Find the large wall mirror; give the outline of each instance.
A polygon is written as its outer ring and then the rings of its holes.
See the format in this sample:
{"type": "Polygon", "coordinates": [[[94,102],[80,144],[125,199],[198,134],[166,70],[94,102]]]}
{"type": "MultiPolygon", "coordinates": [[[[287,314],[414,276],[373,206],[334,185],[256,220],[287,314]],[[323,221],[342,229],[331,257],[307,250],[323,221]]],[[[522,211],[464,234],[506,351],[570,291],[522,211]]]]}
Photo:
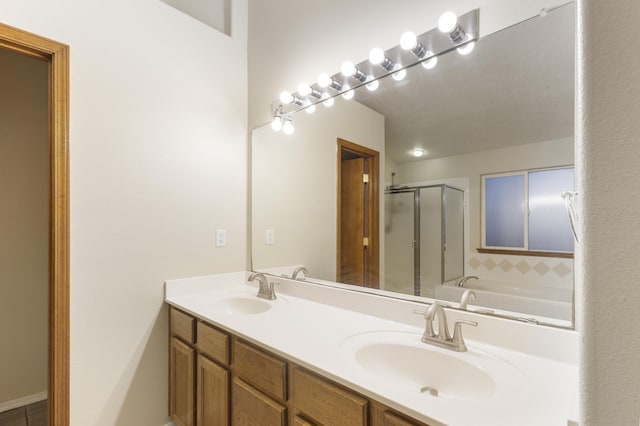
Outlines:
{"type": "MultiPolygon", "coordinates": [[[[292,118],[296,130],[289,135],[273,131],[268,124],[252,131],[252,269],[287,277],[300,265],[306,266],[305,280],[321,283],[340,282],[365,291],[383,292],[392,297],[442,299],[457,307],[466,288],[475,292],[469,309],[536,319],[540,322],[568,326],[572,325],[573,261],[571,250],[563,253],[491,250],[484,241],[483,184],[487,176],[534,173],[540,171],[572,168],[574,160],[574,4],[568,4],[480,39],[471,55],[461,55],[454,51],[441,55],[432,70],[419,65],[408,68],[406,78],[400,82],[388,77],[381,79],[376,92],[360,86],[350,101],[337,96],[331,108],[319,104],[314,113],[297,112],[292,118]],[[421,157],[413,156],[415,149],[424,151],[421,157]]],[[[555,206],[563,202],[559,193],[544,199],[555,206]]]]}

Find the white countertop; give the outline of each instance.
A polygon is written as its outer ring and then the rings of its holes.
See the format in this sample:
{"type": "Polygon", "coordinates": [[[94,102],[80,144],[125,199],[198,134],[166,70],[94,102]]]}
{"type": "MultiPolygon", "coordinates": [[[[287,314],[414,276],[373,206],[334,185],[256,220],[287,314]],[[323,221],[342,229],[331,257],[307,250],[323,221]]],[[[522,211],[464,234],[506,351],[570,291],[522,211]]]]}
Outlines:
{"type": "MultiPolygon", "coordinates": [[[[355,361],[354,352],[364,345],[398,342],[421,349],[425,344],[420,342],[425,320],[412,313],[413,309],[426,309],[422,304],[282,279],[277,289],[278,299],[264,302],[272,305],[266,312],[254,314],[233,313],[220,307],[219,301],[229,297],[254,299],[257,287],[246,283],[247,272],[166,281],[166,302],[301,365],[415,418],[434,425],[566,425],[574,415],[577,374],[576,360],[577,334],[573,331],[530,325],[457,311],[447,310],[450,326],[457,319],[473,319],[479,323],[478,328],[465,328],[465,338],[469,351],[461,353],[430,346],[436,355],[458,362],[461,366],[471,363],[495,379],[495,389],[489,394],[474,394],[473,389],[454,395],[447,395],[446,390],[437,397],[422,393],[401,382],[395,382],[382,365],[376,375],[366,371],[355,361]]],[[[458,370],[445,372],[454,383],[465,383],[464,371],[458,370]]],[[[408,365],[407,374],[424,369],[430,365],[408,365]]]]}

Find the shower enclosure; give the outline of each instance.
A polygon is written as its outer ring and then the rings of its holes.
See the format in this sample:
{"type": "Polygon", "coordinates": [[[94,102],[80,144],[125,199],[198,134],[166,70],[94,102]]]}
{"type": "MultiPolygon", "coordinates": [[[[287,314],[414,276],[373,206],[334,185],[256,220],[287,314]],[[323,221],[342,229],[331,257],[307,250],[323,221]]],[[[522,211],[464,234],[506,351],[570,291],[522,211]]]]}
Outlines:
{"type": "Polygon", "coordinates": [[[384,279],[382,287],[387,290],[420,296],[435,297],[435,288],[443,282],[462,277],[464,273],[464,191],[454,187],[442,184],[425,186],[388,188],[385,192],[385,232],[384,279]]]}

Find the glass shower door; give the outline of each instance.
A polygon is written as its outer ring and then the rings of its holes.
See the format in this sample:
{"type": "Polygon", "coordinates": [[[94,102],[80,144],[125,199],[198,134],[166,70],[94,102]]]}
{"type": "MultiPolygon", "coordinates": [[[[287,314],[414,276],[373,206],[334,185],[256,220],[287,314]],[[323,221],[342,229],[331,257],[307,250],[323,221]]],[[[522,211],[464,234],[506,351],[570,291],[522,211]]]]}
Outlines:
{"type": "Polygon", "coordinates": [[[385,257],[384,282],[380,287],[386,290],[414,295],[415,271],[414,263],[415,241],[414,223],[415,211],[415,191],[385,193],[385,257]]]}

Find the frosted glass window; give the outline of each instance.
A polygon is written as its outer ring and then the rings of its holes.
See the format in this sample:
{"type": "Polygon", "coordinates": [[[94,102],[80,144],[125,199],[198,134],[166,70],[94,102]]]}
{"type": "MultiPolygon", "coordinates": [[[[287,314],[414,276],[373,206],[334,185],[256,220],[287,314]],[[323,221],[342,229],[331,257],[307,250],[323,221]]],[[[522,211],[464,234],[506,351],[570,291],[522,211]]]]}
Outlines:
{"type": "Polygon", "coordinates": [[[494,247],[525,248],[524,241],[524,218],[525,194],[524,175],[513,175],[488,178],[485,179],[485,232],[486,246],[494,247]]]}
{"type": "Polygon", "coordinates": [[[565,191],[572,191],[574,187],[574,174],[572,168],[560,169],[529,172],[529,250],[534,250],[565,252],[574,252],[574,241],[564,202],[560,194],[565,191]]]}

